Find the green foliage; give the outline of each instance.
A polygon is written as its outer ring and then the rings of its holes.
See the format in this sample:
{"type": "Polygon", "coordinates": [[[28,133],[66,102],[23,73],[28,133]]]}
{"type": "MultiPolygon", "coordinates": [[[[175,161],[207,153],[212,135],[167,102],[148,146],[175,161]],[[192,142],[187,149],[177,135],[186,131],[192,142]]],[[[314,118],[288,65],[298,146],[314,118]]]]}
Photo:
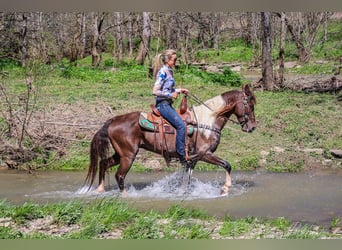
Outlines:
{"type": "Polygon", "coordinates": [[[44,213],[42,207],[38,206],[40,205],[29,203],[25,203],[21,206],[16,206],[14,209],[12,214],[11,215],[12,219],[17,223],[22,224],[26,223],[28,221],[44,217],[44,213]]]}
{"type": "Polygon", "coordinates": [[[323,63],[307,63],[299,67],[291,69],[292,74],[293,73],[308,74],[332,74],[332,71],[334,67],[333,63],[321,62],[323,63]]]}
{"type": "Polygon", "coordinates": [[[299,229],[301,230],[291,231],[290,231],[286,233],[285,232],[284,239],[317,239],[321,237],[323,235],[319,233],[316,233],[312,232],[312,226],[304,225],[304,226],[299,229]]]}
{"type": "Polygon", "coordinates": [[[166,215],[174,220],[190,218],[198,218],[203,219],[208,218],[208,216],[204,210],[199,210],[188,208],[182,207],[178,204],[175,204],[170,207],[166,213],[166,215]]]}
{"type": "Polygon", "coordinates": [[[336,217],[334,218],[332,218],[330,224],[330,226],[333,227],[331,228],[336,227],[342,224],[341,222],[342,222],[340,218],[336,217]]]}
{"type": "Polygon", "coordinates": [[[279,217],[279,218],[269,220],[271,221],[269,222],[271,226],[275,227],[284,232],[287,232],[291,226],[291,222],[287,219],[283,217],[279,217]]]}
{"type": "Polygon", "coordinates": [[[303,153],[297,152],[299,153],[289,153],[291,154],[284,152],[278,153],[274,151],[270,151],[269,155],[266,158],[267,163],[265,167],[267,171],[283,173],[287,172],[290,173],[294,173],[298,172],[302,170],[304,166],[304,160],[302,160],[300,156],[303,153]]]}
{"type": "Polygon", "coordinates": [[[21,232],[14,230],[13,229],[8,227],[0,226],[0,239],[19,239],[23,237],[23,234],[21,232]]]}
{"type": "Polygon", "coordinates": [[[226,43],[222,43],[219,50],[209,49],[201,50],[197,50],[194,55],[195,56],[195,60],[200,61],[204,60],[206,63],[229,62],[248,62],[252,60],[254,52],[252,47],[247,45],[246,44],[243,39],[229,39],[226,43]]]}
{"type": "Polygon", "coordinates": [[[0,56],[0,71],[7,70],[15,70],[17,68],[21,68],[21,66],[19,62],[9,58],[1,58],[0,56]]]}
{"type": "Polygon", "coordinates": [[[73,236],[77,238],[92,238],[98,234],[103,233],[108,231],[115,225],[120,225],[131,222],[135,218],[137,214],[135,210],[130,208],[125,204],[117,199],[105,199],[93,202],[91,205],[86,207],[84,211],[80,220],[80,224],[84,226],[84,228],[79,235],[73,236]]]}
{"type": "Polygon", "coordinates": [[[58,224],[66,225],[70,225],[78,223],[83,213],[83,206],[80,202],[74,201],[66,203],[61,203],[54,205],[52,210],[53,214],[54,222],[58,224]]]}
{"type": "Polygon", "coordinates": [[[229,218],[225,219],[221,228],[219,232],[222,236],[236,237],[240,236],[249,232],[254,228],[255,224],[259,223],[258,218],[248,217],[247,218],[239,220],[233,220],[229,218]]]}
{"type": "Polygon", "coordinates": [[[141,81],[143,78],[148,79],[148,72],[147,68],[143,66],[137,65],[131,61],[123,61],[119,63],[115,63],[109,59],[105,61],[105,65],[111,65],[119,67],[117,68],[113,68],[109,70],[100,68],[96,68],[84,66],[75,66],[68,64],[61,63],[59,67],[60,72],[61,76],[67,79],[75,79],[88,82],[95,83],[111,83],[116,84],[121,83],[141,81]]]}
{"type": "Polygon", "coordinates": [[[169,224],[165,229],[164,236],[165,239],[209,239],[211,231],[207,229],[204,224],[199,224],[195,221],[190,219],[188,220],[172,220],[169,224]]]}
{"type": "MultiPolygon", "coordinates": [[[[74,201],[43,205],[32,204],[26,203],[20,206],[9,205],[4,200],[0,200],[0,209],[8,211],[0,213],[0,239],[89,239],[102,238],[107,233],[118,232],[118,237],[126,239],[208,239],[213,237],[217,238],[217,231],[221,238],[269,238],[310,239],[326,237],[340,238],[338,234],[331,234],[322,228],[315,229],[311,226],[294,224],[282,217],[268,220],[263,220],[253,217],[248,217],[240,219],[233,219],[228,217],[221,219],[209,216],[202,210],[184,208],[179,205],[172,205],[168,211],[162,214],[153,211],[139,212],[131,208],[125,203],[116,198],[110,199],[105,199],[86,202],[74,201]],[[70,232],[56,235],[47,228],[46,231],[40,231],[20,232],[20,227],[35,219],[41,218],[42,222],[52,214],[54,221],[49,223],[54,230],[64,226],[78,225],[70,232]],[[35,215],[33,210],[38,211],[35,215]]],[[[334,217],[331,223],[331,227],[339,226],[340,220],[334,217]]]]}
{"type": "Polygon", "coordinates": [[[242,158],[239,163],[239,169],[246,170],[255,170],[259,165],[259,157],[252,155],[251,156],[245,157],[242,158]]]}
{"type": "Polygon", "coordinates": [[[230,86],[237,87],[242,85],[242,81],[241,77],[238,73],[231,71],[230,67],[225,67],[222,73],[213,73],[205,71],[193,66],[181,66],[177,72],[179,75],[180,73],[181,82],[192,82],[192,81],[196,82],[199,80],[208,84],[218,84],[222,86],[230,86]],[[196,77],[198,78],[200,79],[196,79],[196,77]]]}
{"type": "Polygon", "coordinates": [[[123,238],[126,239],[157,239],[161,238],[159,233],[159,229],[156,223],[154,216],[139,216],[133,223],[129,224],[127,228],[123,231],[123,238]]]}
{"type": "Polygon", "coordinates": [[[11,212],[9,203],[5,200],[0,200],[0,217],[6,218],[4,217],[9,217],[11,216],[11,212]]]}

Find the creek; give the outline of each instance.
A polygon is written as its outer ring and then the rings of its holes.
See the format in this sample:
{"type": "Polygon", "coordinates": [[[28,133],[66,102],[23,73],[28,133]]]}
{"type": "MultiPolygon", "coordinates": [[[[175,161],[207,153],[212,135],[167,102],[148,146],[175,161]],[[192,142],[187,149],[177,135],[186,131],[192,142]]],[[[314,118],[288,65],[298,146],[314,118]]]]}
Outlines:
{"type": "MultiPolygon", "coordinates": [[[[208,172],[194,171],[189,189],[184,194],[184,190],[179,188],[179,181],[182,173],[179,169],[172,172],[157,171],[146,173],[129,172],[126,179],[126,183],[128,192],[126,197],[119,198],[140,210],[145,211],[152,209],[163,213],[173,204],[180,204],[187,207],[204,210],[210,215],[221,217],[229,216],[233,218],[243,218],[249,216],[254,216],[262,218],[271,218],[284,217],[292,221],[328,226],[333,218],[342,218],[342,171],[338,169],[327,169],[325,170],[316,170],[300,173],[271,173],[263,171],[232,171],[232,178],[233,184],[228,196],[222,198],[219,194],[225,177],[224,171],[212,171],[208,172]]],[[[84,192],[86,188],[82,186],[87,172],[43,171],[37,171],[33,174],[29,174],[15,170],[0,170],[0,199],[4,199],[11,204],[22,204],[26,202],[31,202],[42,204],[79,199],[83,200],[98,199],[105,197],[119,197],[119,191],[114,178],[114,172],[107,174],[106,191],[101,194],[94,193],[93,186],[89,192],[84,192]]]]}

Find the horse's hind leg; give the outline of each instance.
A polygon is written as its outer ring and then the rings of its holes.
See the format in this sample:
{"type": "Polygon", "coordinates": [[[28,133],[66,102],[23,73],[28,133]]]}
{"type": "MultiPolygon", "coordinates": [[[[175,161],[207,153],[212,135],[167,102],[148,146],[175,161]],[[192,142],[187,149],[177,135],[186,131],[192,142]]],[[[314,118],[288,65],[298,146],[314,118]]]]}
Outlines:
{"type": "Polygon", "coordinates": [[[99,179],[99,184],[96,190],[98,192],[103,192],[105,189],[105,175],[107,170],[120,162],[120,157],[119,155],[115,153],[113,156],[106,159],[102,159],[100,162],[99,179]]]}
{"type": "Polygon", "coordinates": [[[134,156],[127,157],[121,157],[120,161],[120,165],[115,175],[116,180],[119,187],[119,189],[122,195],[125,195],[126,192],[125,185],[124,181],[127,174],[130,169],[131,165],[132,165],[135,158],[135,154],[134,156]]]}

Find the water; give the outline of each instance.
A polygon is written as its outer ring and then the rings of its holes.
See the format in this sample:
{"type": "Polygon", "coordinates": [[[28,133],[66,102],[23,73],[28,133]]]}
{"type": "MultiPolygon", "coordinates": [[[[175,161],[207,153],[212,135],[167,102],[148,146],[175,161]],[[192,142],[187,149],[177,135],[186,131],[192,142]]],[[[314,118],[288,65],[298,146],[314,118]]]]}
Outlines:
{"type": "MultiPolygon", "coordinates": [[[[194,170],[190,187],[185,191],[180,186],[182,176],[180,172],[129,173],[126,179],[127,191],[127,197],[121,198],[133,206],[144,211],[151,209],[162,212],[167,210],[173,204],[181,204],[188,207],[205,210],[208,214],[220,217],[229,216],[235,218],[250,216],[257,216],[263,218],[269,218],[284,217],[293,221],[302,221],[308,223],[323,225],[329,225],[333,218],[342,218],[342,170],[334,170],[315,171],[303,173],[289,174],[258,172],[233,172],[232,178],[233,184],[228,196],[220,197],[220,190],[225,178],[224,171],[198,172],[194,170]]],[[[106,183],[106,192],[98,194],[91,188],[90,192],[85,192],[88,187],[82,188],[86,172],[59,172],[43,171],[31,174],[15,171],[0,171],[0,198],[5,199],[12,204],[22,204],[29,201],[42,204],[77,199],[97,199],[105,197],[119,197],[119,191],[115,182],[114,173],[110,174],[109,179],[106,183]]]]}

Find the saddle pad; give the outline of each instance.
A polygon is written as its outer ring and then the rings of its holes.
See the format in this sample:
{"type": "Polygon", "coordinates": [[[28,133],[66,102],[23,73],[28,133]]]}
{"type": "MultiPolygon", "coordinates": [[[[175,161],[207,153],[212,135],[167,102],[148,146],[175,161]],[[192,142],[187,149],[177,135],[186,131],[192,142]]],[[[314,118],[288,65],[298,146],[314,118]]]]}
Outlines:
{"type": "MultiPolygon", "coordinates": [[[[144,112],[141,112],[140,114],[139,121],[139,125],[143,128],[147,129],[147,130],[155,132],[159,132],[159,130],[160,124],[153,123],[153,122],[148,119],[148,114],[144,112]]],[[[164,133],[170,134],[174,134],[175,133],[175,129],[170,125],[165,123],[163,127],[164,133]]],[[[189,136],[193,134],[194,130],[194,127],[190,125],[187,125],[187,133],[189,136]]]]}

